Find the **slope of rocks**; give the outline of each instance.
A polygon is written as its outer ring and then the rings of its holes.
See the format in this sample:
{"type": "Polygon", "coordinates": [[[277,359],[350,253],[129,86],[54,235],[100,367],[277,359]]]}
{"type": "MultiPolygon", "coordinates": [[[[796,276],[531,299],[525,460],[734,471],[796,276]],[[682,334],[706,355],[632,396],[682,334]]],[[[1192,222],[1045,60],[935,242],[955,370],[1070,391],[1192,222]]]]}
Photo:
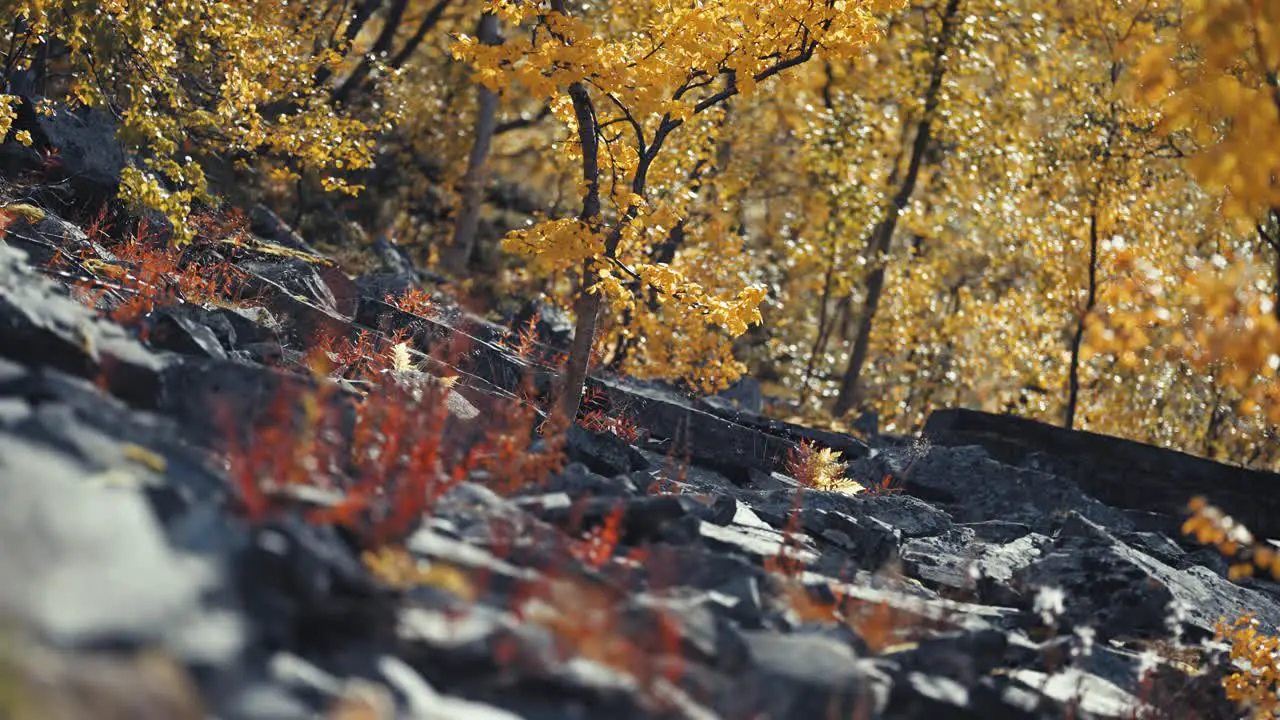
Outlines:
{"type": "MultiPolygon", "coordinates": [[[[564,437],[567,464],[542,482],[513,484],[496,467],[451,481],[393,551],[377,547],[342,523],[316,521],[310,510],[343,506],[344,488],[296,488],[298,502],[270,515],[252,516],[226,457],[288,391],[319,398],[341,436],[367,388],[361,380],[308,373],[304,359],[318,337],[355,339],[359,331],[398,340],[415,366],[390,382],[412,385],[446,374],[454,384],[439,433],[460,450],[480,444],[498,417],[522,411],[551,387],[556,373],[546,354],[513,352],[510,331],[440,303],[427,316],[398,308],[394,296],[424,278],[399,260],[372,275],[351,279],[314,258],[307,243],[259,236],[253,244],[201,246],[186,261],[234,267],[243,283],[225,298],[194,300],[178,294],[124,325],[107,318],[128,299],[120,273],[136,272],[104,243],[45,209],[12,218],[0,244],[0,610],[5,638],[0,651],[0,715],[27,718],[884,718],[1235,717],[1218,684],[1228,662],[1212,640],[1216,620],[1248,610],[1270,627],[1280,622],[1280,593],[1267,580],[1229,581],[1221,558],[1181,541],[1175,495],[1197,492],[1236,503],[1274,479],[1160,451],[963,411],[941,413],[915,442],[851,437],[779,422],[726,398],[691,399],[661,384],[592,377],[589,409],[597,417],[626,418],[628,432],[574,427],[564,437]],[[878,491],[856,495],[805,488],[787,474],[787,454],[802,440],[842,451],[849,478],[878,491]],[[86,302],[85,287],[108,290],[86,302]]],[[[546,325],[543,340],[562,343],[564,333],[546,325]]]]}

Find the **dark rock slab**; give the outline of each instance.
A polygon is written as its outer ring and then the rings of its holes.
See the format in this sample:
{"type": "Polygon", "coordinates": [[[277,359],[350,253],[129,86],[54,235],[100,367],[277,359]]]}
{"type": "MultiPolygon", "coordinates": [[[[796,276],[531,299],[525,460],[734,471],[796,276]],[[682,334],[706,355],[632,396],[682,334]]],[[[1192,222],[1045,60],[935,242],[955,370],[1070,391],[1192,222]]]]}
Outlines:
{"type": "Polygon", "coordinates": [[[38,210],[40,217],[34,218],[20,213],[5,230],[3,242],[26,253],[28,265],[41,268],[50,268],[58,261],[76,264],[71,261],[83,252],[92,252],[101,258],[111,256],[90,240],[79,227],[47,211],[38,210]]]}
{"type": "Polygon", "coordinates": [[[1280,537],[1280,501],[1274,490],[1280,483],[1280,474],[1237,468],[1190,455],[1124,439],[1080,431],[1073,431],[1027,419],[960,409],[932,412],[922,432],[931,442],[942,445],[982,445],[994,459],[1016,466],[1035,453],[1041,466],[1058,476],[1069,479],[1093,497],[1112,506],[1160,513],[1176,521],[1160,529],[1175,538],[1189,498],[1202,494],[1262,537],[1280,537]]]}
{"type": "Polygon", "coordinates": [[[546,484],[536,489],[537,492],[553,493],[561,492],[572,498],[579,498],[595,496],[616,497],[633,497],[641,494],[642,488],[629,476],[609,477],[593,472],[584,464],[577,462],[570,462],[560,472],[553,475],[546,484]]]}
{"type": "Polygon", "coordinates": [[[154,408],[159,395],[161,374],[169,362],[148,350],[119,326],[102,320],[91,310],[68,297],[51,282],[37,275],[25,265],[25,254],[0,244],[0,355],[25,365],[45,367],[99,381],[115,395],[143,408],[154,408]]]}
{"type": "Polygon", "coordinates": [[[318,337],[341,338],[353,336],[354,329],[349,319],[328,308],[312,303],[303,296],[294,294],[268,281],[264,280],[258,283],[259,293],[252,300],[259,303],[279,321],[279,333],[294,347],[310,347],[318,337]]]}
{"type": "Polygon", "coordinates": [[[740,635],[746,651],[748,669],[732,689],[732,696],[724,699],[720,705],[725,713],[735,717],[745,713],[759,713],[767,717],[783,718],[879,716],[887,706],[892,682],[875,664],[858,658],[850,645],[821,635],[792,634],[788,635],[764,631],[742,631],[740,635]]]}
{"type": "MultiPolygon", "coordinates": [[[[739,483],[747,482],[749,469],[771,472],[784,466],[788,452],[796,446],[790,435],[799,436],[800,429],[775,421],[761,422],[762,429],[742,425],[698,409],[676,393],[658,386],[594,377],[588,379],[588,391],[598,397],[597,404],[607,412],[624,412],[656,438],[665,438],[680,447],[669,448],[680,454],[686,451],[694,462],[733,475],[739,483]],[[698,442],[686,443],[680,438],[698,438],[698,442]]],[[[447,363],[464,371],[463,382],[478,378],[509,393],[517,393],[528,380],[539,394],[546,396],[558,375],[553,368],[530,358],[517,358],[498,344],[509,332],[471,317],[452,325],[442,320],[416,316],[371,298],[361,302],[357,322],[387,334],[405,331],[420,351],[442,356],[447,363]]],[[[833,435],[825,439],[854,458],[867,450],[854,438],[833,435]]]]}
{"type": "Polygon", "coordinates": [[[848,461],[868,456],[870,449],[867,444],[851,435],[808,427],[772,418],[721,395],[716,395],[700,399],[694,403],[694,407],[743,426],[798,443],[803,440],[815,445],[839,451],[843,460],[848,461]]]}
{"type": "Polygon", "coordinates": [[[207,322],[218,322],[211,317],[201,317],[201,313],[185,303],[181,305],[158,308],[148,316],[149,331],[147,335],[147,343],[152,347],[182,354],[223,359],[228,358],[227,349],[220,337],[225,337],[234,332],[224,318],[219,329],[222,333],[216,332],[207,322]]]}
{"type": "Polygon", "coordinates": [[[1034,563],[1015,571],[1011,581],[1024,589],[1024,607],[1033,607],[1035,594],[1048,587],[1063,593],[1062,622],[1067,626],[1092,625],[1101,637],[1162,638],[1170,636],[1169,618],[1181,615],[1181,629],[1190,642],[1212,637],[1214,625],[1221,616],[1234,617],[1245,607],[1271,626],[1280,623],[1280,603],[1273,597],[1238,586],[1202,567],[1195,566],[1179,571],[1122,542],[1103,527],[1073,512],[1053,545],[1034,563]]]}
{"type": "Polygon", "coordinates": [[[986,676],[969,687],[945,677],[913,672],[896,679],[886,711],[888,717],[921,720],[938,718],[982,720],[997,717],[1012,720],[1057,720],[1072,712],[1071,716],[1083,719],[1093,717],[1076,710],[1068,711],[1069,705],[1056,702],[1037,689],[1006,676],[986,676]]]}
{"type": "MultiPolygon", "coordinates": [[[[993,459],[979,446],[932,447],[913,457],[902,475],[902,485],[907,493],[950,510],[955,520],[962,522],[999,520],[1024,523],[1040,532],[1051,532],[1059,516],[1068,511],[1076,511],[1116,529],[1131,530],[1131,524],[1125,514],[1083,493],[1073,481],[1055,475],[1004,465],[993,459]]],[[[896,450],[881,450],[881,455],[892,455],[896,450]]],[[[856,477],[861,468],[851,468],[856,477]]]]}
{"type": "Polygon", "coordinates": [[[306,654],[338,651],[348,646],[391,641],[395,635],[392,596],[375,582],[356,556],[354,548],[332,527],[311,525],[293,517],[284,517],[255,527],[249,543],[235,563],[236,578],[246,612],[253,622],[256,641],[266,648],[291,649],[306,654]]]}
{"type": "Polygon", "coordinates": [[[568,351],[574,335],[574,324],[569,314],[559,307],[541,299],[534,299],[523,304],[511,318],[510,327],[522,332],[527,328],[530,322],[537,318],[533,325],[534,337],[545,346],[562,351],[568,351]]]}
{"type": "Polygon", "coordinates": [[[319,252],[311,246],[282,219],[274,212],[260,203],[255,205],[249,212],[249,228],[252,233],[262,238],[289,248],[312,255],[319,256],[319,252]]]}
{"type": "Polygon", "coordinates": [[[588,388],[599,393],[605,406],[611,410],[623,410],[654,437],[671,438],[677,456],[687,453],[692,462],[720,472],[739,484],[748,483],[751,469],[767,472],[784,468],[788,452],[797,446],[791,440],[740,424],[698,409],[675,393],[652,386],[648,387],[606,378],[593,377],[588,379],[588,388]]]}
{"type": "Polygon", "coordinates": [[[839,547],[842,551],[843,560],[856,568],[874,571],[898,559],[901,535],[894,527],[870,515],[856,516],[837,511],[816,510],[802,512],[801,525],[812,534],[823,538],[839,547]]]}
{"type": "Polygon", "coordinates": [[[569,428],[566,437],[566,454],[570,460],[584,464],[592,471],[609,477],[627,474],[631,472],[648,468],[649,462],[634,448],[616,435],[606,432],[593,432],[575,424],[569,428]]]}
{"type": "MultiPolygon", "coordinates": [[[[313,378],[236,361],[207,358],[192,358],[183,362],[172,364],[163,371],[157,409],[175,420],[189,441],[203,447],[225,448],[233,430],[238,431],[241,447],[248,447],[255,424],[268,418],[280,408],[289,408],[297,404],[305,394],[316,391],[319,385],[313,378]]],[[[344,420],[338,425],[348,429],[354,421],[354,410],[349,401],[355,394],[339,385],[333,385],[329,410],[344,420]]]]}
{"type": "Polygon", "coordinates": [[[761,491],[740,491],[732,494],[774,527],[781,528],[787,524],[790,513],[798,509],[805,513],[839,513],[853,518],[872,517],[894,529],[895,533],[905,538],[929,536],[945,532],[953,526],[951,516],[928,502],[903,494],[879,496],[807,489],[795,489],[761,491]]]}
{"type": "Polygon", "coordinates": [[[555,373],[550,367],[537,364],[533,359],[516,357],[497,344],[501,336],[494,332],[484,332],[485,326],[469,321],[461,327],[455,327],[440,319],[423,317],[403,311],[377,299],[363,298],[359,306],[356,321],[366,327],[373,328],[389,336],[403,333],[418,351],[425,353],[459,371],[461,383],[486,390],[493,389],[511,396],[517,395],[528,381],[538,393],[544,394],[550,390],[555,373]]]}
{"type": "Polygon", "coordinates": [[[268,260],[250,260],[237,263],[237,267],[252,275],[246,290],[252,295],[272,295],[283,292],[291,295],[337,316],[337,302],[332,291],[321,276],[315,264],[299,259],[272,258],[268,260]]]}
{"type": "Polygon", "coordinates": [[[83,108],[73,111],[63,105],[55,104],[52,115],[33,111],[33,98],[24,98],[18,105],[18,115],[11,129],[15,131],[26,130],[30,133],[35,149],[56,151],[57,161],[49,167],[44,181],[50,185],[66,180],[73,189],[76,204],[94,208],[115,197],[125,162],[125,154],[116,136],[117,127],[114,119],[99,109],[83,108]]]}
{"type": "Polygon", "coordinates": [[[628,498],[598,497],[573,500],[564,495],[564,502],[523,505],[547,523],[575,532],[581,532],[602,524],[611,515],[619,513],[618,525],[622,544],[633,545],[652,539],[678,537],[688,542],[704,533],[711,537],[720,528],[731,523],[737,508],[731,497],[714,498],[689,495],[663,494],[628,498]]]}
{"type": "Polygon", "coordinates": [[[1031,533],[1006,543],[988,542],[979,539],[972,527],[958,526],[941,535],[911,539],[904,543],[901,552],[904,570],[930,587],[951,596],[971,598],[979,602],[998,604],[1008,603],[1018,594],[1007,587],[1015,573],[1037,562],[1052,543],[1047,536],[1031,533]]]}

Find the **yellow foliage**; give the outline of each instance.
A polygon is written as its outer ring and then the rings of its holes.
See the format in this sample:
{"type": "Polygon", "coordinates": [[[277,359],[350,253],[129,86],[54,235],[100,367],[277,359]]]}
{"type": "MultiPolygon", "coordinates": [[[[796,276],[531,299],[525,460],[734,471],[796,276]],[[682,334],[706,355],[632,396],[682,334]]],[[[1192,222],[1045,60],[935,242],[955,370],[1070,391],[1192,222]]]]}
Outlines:
{"type": "Polygon", "coordinates": [[[1280,68],[1280,4],[1253,0],[1185,0],[1178,35],[1167,44],[1152,49],[1142,58],[1139,96],[1163,111],[1163,132],[1190,130],[1197,146],[1188,167],[1206,189],[1223,196],[1223,212],[1249,229],[1260,215],[1280,205],[1280,183],[1274,181],[1280,171],[1280,150],[1275,141],[1280,135],[1280,85],[1276,79],[1280,68]]]}
{"type": "Polygon", "coordinates": [[[819,448],[807,441],[801,441],[799,445],[790,453],[786,465],[788,472],[803,486],[823,490],[856,493],[863,491],[863,486],[855,481],[843,476],[848,464],[840,460],[843,454],[830,448],[819,448]]]}
{"type": "MultiPolygon", "coordinates": [[[[120,137],[138,158],[121,173],[122,198],[163,212],[175,223],[179,240],[192,236],[185,221],[194,200],[211,200],[201,158],[217,155],[234,161],[267,155],[288,178],[309,170],[320,174],[325,188],[354,193],[340,173],[368,167],[373,157],[370,127],[337,111],[328,101],[327,88],[313,81],[322,69],[331,68],[342,55],[314,50],[342,19],[326,18],[319,8],[304,0],[227,2],[216,0],[136,0],[102,3],[79,0],[19,0],[10,14],[22,21],[10,24],[7,46],[27,48],[29,55],[8,59],[19,70],[32,64],[33,38],[66,44],[69,82],[64,95],[69,102],[114,111],[121,121],[120,137]]],[[[13,118],[11,96],[0,97],[0,135],[7,130],[13,118]]]]}
{"type": "Polygon", "coordinates": [[[1215,639],[1229,642],[1231,646],[1230,655],[1232,660],[1246,664],[1246,668],[1231,673],[1222,681],[1227,698],[1246,711],[1253,720],[1273,720],[1280,705],[1280,648],[1280,637],[1258,631],[1260,623],[1253,614],[1245,614],[1229,624],[1224,617],[1217,623],[1215,629],[1215,639]]]}
{"type": "MultiPolygon", "coordinates": [[[[878,0],[826,0],[814,3],[791,0],[682,0],[658,4],[642,0],[622,0],[581,16],[566,13],[554,2],[549,13],[535,12],[540,4],[490,0],[485,9],[529,29],[493,46],[462,34],[451,48],[455,57],[476,67],[476,80],[499,93],[519,87],[535,98],[545,98],[568,133],[554,148],[565,165],[583,164],[584,217],[552,220],[509,234],[503,247],[536,257],[541,272],[576,271],[585,260],[593,267],[586,291],[599,293],[624,321],[608,324],[599,342],[618,349],[614,359],[626,370],[640,374],[680,375],[703,389],[723,386],[741,371],[727,342],[760,321],[766,289],[741,277],[747,256],[727,216],[697,217],[694,208],[719,170],[715,154],[730,98],[756,99],[761,86],[819,54],[833,62],[851,58],[878,34],[880,14],[901,3],[878,0]],[[586,159],[578,137],[581,103],[587,102],[600,144],[597,175],[595,153],[586,159]],[[665,258],[659,249],[671,241],[678,247],[665,258]],[[597,182],[602,208],[592,211],[597,182]],[[686,271],[711,267],[710,277],[686,271]]],[[[732,187],[725,186],[720,204],[730,216],[732,187]]]]}

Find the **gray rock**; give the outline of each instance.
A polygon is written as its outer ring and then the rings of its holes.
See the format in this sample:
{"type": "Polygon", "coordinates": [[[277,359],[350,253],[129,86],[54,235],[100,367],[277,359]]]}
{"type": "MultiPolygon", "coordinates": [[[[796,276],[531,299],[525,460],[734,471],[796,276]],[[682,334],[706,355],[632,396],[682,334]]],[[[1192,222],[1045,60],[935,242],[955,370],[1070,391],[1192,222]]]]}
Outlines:
{"type": "Polygon", "coordinates": [[[534,335],[537,340],[548,347],[560,350],[567,350],[572,342],[574,334],[574,324],[569,314],[557,306],[540,299],[536,299],[524,303],[511,319],[510,326],[522,332],[527,328],[530,321],[536,316],[537,320],[534,326],[534,335]]]}
{"type": "Polygon", "coordinates": [[[9,245],[26,253],[28,265],[40,268],[50,268],[58,261],[70,263],[73,268],[79,264],[75,260],[81,252],[93,252],[100,256],[109,255],[89,239],[79,227],[47,211],[42,211],[43,217],[35,221],[24,215],[19,215],[6,227],[0,243],[9,245]]]}
{"type": "Polygon", "coordinates": [[[996,460],[1013,465],[1024,463],[1051,469],[1054,475],[1069,480],[1100,501],[1116,507],[1152,512],[1174,521],[1155,528],[1176,536],[1188,499],[1201,493],[1263,537],[1280,537],[1280,510],[1272,490],[1280,479],[1278,474],[1248,470],[1129,440],[1081,431],[1074,431],[1011,415],[997,415],[962,409],[949,409],[931,414],[922,433],[932,442],[951,446],[981,444],[996,460]]]}
{"type": "Polygon", "coordinates": [[[880,716],[887,704],[891,682],[873,663],[859,659],[849,645],[824,636],[814,635],[786,635],[763,631],[742,631],[741,636],[746,649],[748,668],[722,705],[725,712],[731,715],[746,712],[760,713],[767,717],[782,718],[880,716]]]}
{"type": "Polygon", "coordinates": [[[250,231],[259,237],[281,245],[313,255],[320,254],[311,246],[274,212],[260,203],[254,205],[249,212],[250,231]]]}
{"type": "Polygon", "coordinates": [[[616,435],[606,432],[592,432],[576,424],[568,428],[566,440],[566,454],[570,460],[584,464],[592,471],[608,477],[615,476],[646,469],[649,463],[640,453],[616,435]]]}
{"type": "Polygon", "coordinates": [[[125,154],[116,136],[116,122],[101,110],[86,108],[73,111],[62,105],[55,105],[55,112],[49,115],[30,111],[31,99],[24,99],[18,121],[13,126],[13,130],[26,130],[31,133],[36,148],[57,150],[57,160],[54,171],[45,181],[53,183],[66,179],[72,187],[76,204],[88,207],[96,207],[115,197],[122,171],[125,165],[125,154]]]}
{"type": "MultiPolygon", "coordinates": [[[[149,331],[147,335],[147,342],[152,347],[173,351],[181,354],[226,359],[227,349],[217,333],[199,317],[200,312],[187,309],[189,305],[156,308],[148,318],[149,331]]],[[[231,329],[229,323],[219,329],[224,331],[222,336],[226,338],[231,329]]]]}
{"type": "Polygon", "coordinates": [[[960,522],[999,520],[1023,523],[1042,533],[1051,532],[1056,523],[1055,516],[1072,510],[1115,529],[1128,530],[1133,526],[1124,514],[1086,495],[1071,481],[1060,477],[1004,465],[990,458],[982,448],[975,446],[953,448],[933,447],[912,461],[903,480],[906,493],[954,509],[953,517],[960,522]]]}
{"type": "Polygon", "coordinates": [[[1280,603],[1268,595],[1240,587],[1199,566],[1180,571],[1119,541],[1102,527],[1073,512],[1056,541],[1039,560],[1014,573],[1013,582],[1028,589],[1025,601],[1029,607],[1034,590],[1045,587],[1059,588],[1065,595],[1062,622],[1067,626],[1089,625],[1096,628],[1100,637],[1165,638],[1171,636],[1168,619],[1175,611],[1182,614],[1182,628],[1189,642],[1212,637],[1214,624],[1221,616],[1233,617],[1244,607],[1272,626],[1280,621],[1280,603]]]}
{"type": "Polygon", "coordinates": [[[609,478],[590,470],[585,464],[570,461],[562,470],[551,477],[548,482],[537,489],[541,492],[563,492],[574,498],[596,496],[619,497],[629,497],[639,495],[640,491],[632,477],[625,475],[609,478]]]}
{"type": "Polygon", "coordinates": [[[0,576],[23,580],[0,583],[0,609],[30,623],[57,642],[66,644],[123,643],[136,648],[159,642],[184,659],[217,665],[231,660],[243,644],[242,624],[232,608],[206,606],[206,596],[220,584],[223,571],[215,559],[176,551],[169,544],[144,494],[136,487],[121,486],[110,473],[85,458],[6,434],[0,434],[0,492],[6,499],[0,506],[0,540],[6,551],[0,555],[0,576]]]}
{"type": "Polygon", "coordinates": [[[754,413],[761,413],[763,409],[763,393],[759,381],[749,376],[744,376],[728,388],[717,393],[715,397],[723,398],[739,409],[754,413]]]}
{"type": "Polygon", "coordinates": [[[99,319],[94,312],[59,292],[52,282],[37,276],[25,265],[25,254],[0,244],[0,355],[25,365],[51,368],[73,375],[100,380],[113,394],[143,408],[154,408],[159,394],[161,373],[168,362],[151,353],[119,326],[99,319]]]}

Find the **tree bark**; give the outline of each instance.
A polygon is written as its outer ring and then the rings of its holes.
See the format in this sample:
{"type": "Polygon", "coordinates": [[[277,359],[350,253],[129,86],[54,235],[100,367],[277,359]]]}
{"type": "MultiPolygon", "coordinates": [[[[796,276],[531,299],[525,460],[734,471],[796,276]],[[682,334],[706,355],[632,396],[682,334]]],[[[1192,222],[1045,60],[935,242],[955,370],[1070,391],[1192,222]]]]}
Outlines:
{"type": "Polygon", "coordinates": [[[1272,312],[1276,319],[1280,321],[1280,208],[1274,208],[1269,210],[1267,219],[1257,224],[1256,229],[1258,235],[1269,248],[1273,255],[1272,298],[1273,302],[1272,312]]]}
{"type": "Polygon", "coordinates": [[[354,92],[372,72],[374,59],[385,57],[389,54],[394,38],[408,6],[408,0],[393,0],[384,24],[373,45],[350,75],[345,78],[341,84],[332,94],[332,101],[338,105],[346,104],[354,92]]]}
{"type": "MultiPolygon", "coordinates": [[[[444,269],[455,274],[462,274],[465,270],[474,248],[487,176],[487,162],[496,125],[498,98],[496,94],[483,84],[478,84],[478,110],[474,140],[469,156],[467,169],[461,182],[461,203],[455,223],[452,241],[443,258],[444,269]]],[[[499,18],[491,13],[484,13],[479,21],[478,36],[481,43],[488,45],[499,45],[499,18]]]]}
{"type": "Polygon", "coordinates": [[[560,410],[568,419],[576,418],[580,405],[589,368],[601,304],[600,294],[587,292],[587,288],[594,284],[597,278],[590,260],[584,261],[582,288],[574,303],[575,321],[575,334],[572,342],[566,367],[560,410]]]}
{"type": "Polygon", "coordinates": [[[818,331],[808,357],[803,375],[799,396],[799,402],[802,407],[807,402],[811,385],[812,378],[816,367],[817,358],[825,349],[833,322],[830,311],[830,303],[837,260],[837,256],[834,251],[824,276],[823,291],[820,300],[819,316],[817,320],[818,331]]]}
{"type": "Polygon", "coordinates": [[[450,0],[437,0],[436,4],[431,7],[421,20],[418,27],[410,38],[391,60],[388,64],[392,69],[400,69],[420,46],[426,35],[439,21],[450,0]]]}
{"type": "MultiPolygon", "coordinates": [[[[599,295],[586,292],[598,280],[592,259],[586,259],[582,267],[582,281],[575,305],[575,337],[570,349],[560,400],[560,410],[571,422],[577,415],[587,375],[596,332],[598,315],[601,303],[599,295]]],[[[594,231],[598,229],[600,212],[599,149],[595,110],[586,86],[579,80],[568,85],[567,92],[573,104],[582,159],[582,175],[586,188],[579,219],[594,231]]],[[[551,10],[566,15],[565,0],[551,0],[551,10]]]]}
{"type": "MultiPolygon", "coordinates": [[[[381,5],[384,0],[366,0],[358,6],[344,31],[342,45],[347,47],[357,37],[365,25],[381,5]]],[[[318,69],[313,79],[313,86],[318,87],[324,84],[332,77],[333,70],[327,65],[318,69]]]]}
{"type": "Polygon", "coordinates": [[[1097,305],[1097,276],[1099,240],[1097,223],[1098,213],[1096,206],[1090,217],[1089,232],[1090,254],[1088,272],[1088,284],[1086,304],[1078,316],[1071,347],[1069,374],[1069,393],[1065,412],[1064,427],[1073,430],[1077,411],[1080,385],[1079,374],[1080,353],[1088,316],[1097,305]]]}
{"type": "MultiPolygon", "coordinates": [[[[1104,188],[1100,179],[1094,190],[1089,226],[1089,259],[1086,304],[1078,316],[1070,350],[1068,385],[1068,397],[1064,415],[1064,428],[1074,429],[1079,402],[1080,380],[1080,354],[1087,318],[1097,305],[1099,235],[1098,221],[1104,188]]],[[[1101,164],[1104,169],[1112,157],[1118,114],[1116,101],[1112,100],[1110,107],[1109,123],[1106,127],[1106,140],[1101,152],[1101,164]]],[[[1115,90],[1121,71],[1121,64],[1113,60],[1110,75],[1111,88],[1115,90]]]]}
{"type": "Polygon", "coordinates": [[[883,290],[886,272],[887,256],[900,215],[913,194],[930,140],[932,121],[937,111],[941,87],[946,71],[946,53],[950,48],[955,19],[961,0],[948,0],[942,15],[942,23],[934,53],[929,83],[926,90],[924,107],[912,145],[908,168],[886,210],[885,216],[874,228],[868,242],[868,248],[873,267],[867,278],[866,289],[858,331],[833,409],[833,414],[839,418],[849,412],[859,402],[858,385],[867,357],[874,320],[883,290]]]}

